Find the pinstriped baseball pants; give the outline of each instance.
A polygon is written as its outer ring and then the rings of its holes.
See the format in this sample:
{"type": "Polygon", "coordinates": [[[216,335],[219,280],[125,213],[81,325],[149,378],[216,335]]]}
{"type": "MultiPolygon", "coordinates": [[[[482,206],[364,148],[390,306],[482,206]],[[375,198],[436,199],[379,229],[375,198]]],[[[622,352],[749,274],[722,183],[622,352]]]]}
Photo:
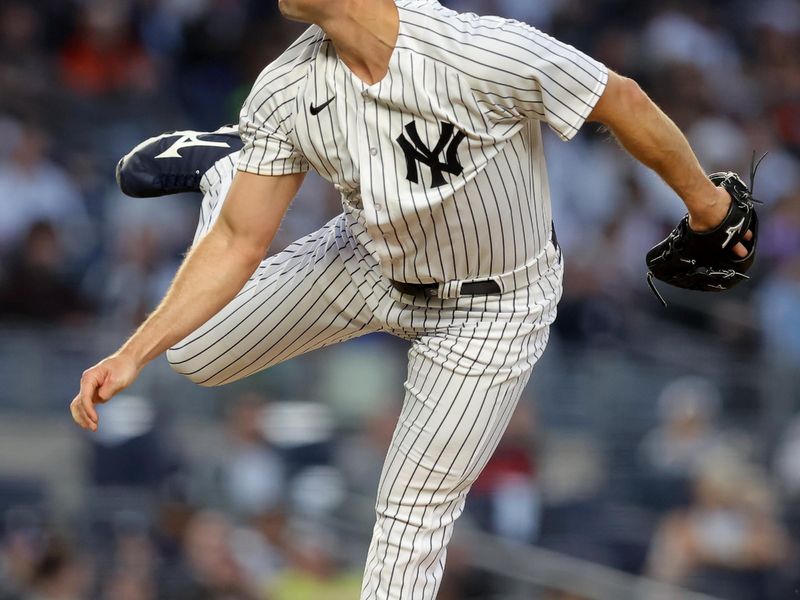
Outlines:
{"type": "MultiPolygon", "coordinates": [[[[381,474],[376,503],[376,520],[363,580],[362,599],[434,600],[443,574],[447,547],[454,523],[463,510],[466,495],[498,443],[534,366],[544,350],[561,291],[561,266],[559,253],[551,243],[536,265],[529,270],[531,281],[510,292],[499,295],[442,300],[415,297],[399,293],[380,272],[371,254],[352,234],[355,225],[345,214],[265,261],[235,299],[208,322],[166,353],[172,368],[201,385],[214,386],[232,382],[303,353],[372,332],[385,331],[411,340],[404,404],[381,474]]],[[[211,227],[219,206],[205,213],[197,237],[211,227]]]]}

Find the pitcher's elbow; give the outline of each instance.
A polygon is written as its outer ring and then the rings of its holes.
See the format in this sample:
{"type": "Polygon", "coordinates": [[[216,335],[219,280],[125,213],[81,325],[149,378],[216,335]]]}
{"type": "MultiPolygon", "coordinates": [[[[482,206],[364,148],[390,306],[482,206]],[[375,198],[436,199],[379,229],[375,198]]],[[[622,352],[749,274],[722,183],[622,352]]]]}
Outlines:
{"type": "Polygon", "coordinates": [[[635,118],[651,101],[638,83],[633,79],[610,72],[606,89],[588,120],[599,122],[613,129],[618,124],[625,120],[635,118]]]}
{"type": "Polygon", "coordinates": [[[649,97],[635,80],[625,77],[621,77],[620,103],[623,108],[630,113],[635,114],[644,106],[648,105],[651,101],[649,97]]]}

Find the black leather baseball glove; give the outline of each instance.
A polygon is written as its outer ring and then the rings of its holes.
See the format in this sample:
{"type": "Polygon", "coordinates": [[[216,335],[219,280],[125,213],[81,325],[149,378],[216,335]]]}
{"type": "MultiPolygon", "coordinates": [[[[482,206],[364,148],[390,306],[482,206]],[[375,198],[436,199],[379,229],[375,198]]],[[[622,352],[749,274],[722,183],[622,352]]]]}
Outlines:
{"type": "MultiPolygon", "coordinates": [[[[758,220],[751,190],[736,173],[714,173],[710,178],[714,184],[725,189],[730,194],[732,201],[728,214],[720,225],[708,232],[695,232],[690,228],[688,215],[683,219],[668,237],[649,251],[646,257],[648,269],[648,284],[662,303],[666,306],[665,301],[654,285],[653,277],[677,287],[688,289],[714,292],[725,291],[748,279],[747,272],[754,263],[758,236],[758,220]],[[734,254],[733,249],[740,242],[748,251],[747,256],[741,258],[734,254]],[[752,231],[752,238],[745,241],[744,236],[748,231],[752,231]]],[[[758,165],[754,160],[751,171],[751,188],[758,165]]]]}

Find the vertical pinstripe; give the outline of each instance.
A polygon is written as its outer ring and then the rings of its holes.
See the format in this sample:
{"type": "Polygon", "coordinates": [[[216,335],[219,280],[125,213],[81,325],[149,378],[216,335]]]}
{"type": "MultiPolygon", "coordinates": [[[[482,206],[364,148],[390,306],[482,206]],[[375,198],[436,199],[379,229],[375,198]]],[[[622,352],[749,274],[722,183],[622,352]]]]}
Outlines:
{"type": "Polygon", "coordinates": [[[341,192],[344,212],[325,226],[263,262],[239,294],[227,307],[167,353],[173,368],[201,385],[219,385],[240,379],[296,355],[371,332],[383,331],[411,340],[404,405],[381,475],[376,504],[376,521],[365,570],[361,599],[432,600],[440,586],[449,539],[470,487],[496,447],[535,364],[544,350],[561,292],[562,269],[559,250],[551,242],[552,219],[540,124],[544,122],[566,140],[575,135],[603,92],[608,76],[605,66],[521,22],[452,12],[432,0],[396,0],[400,15],[400,34],[385,78],[373,85],[364,84],[337,56],[332,42],[320,28],[314,26],[261,73],[241,112],[242,151],[220,160],[203,178],[204,201],[195,241],[207,232],[218,215],[236,168],[261,175],[282,175],[315,169],[341,192]],[[490,279],[502,282],[500,295],[443,299],[407,296],[393,287],[390,280],[421,284],[490,279]],[[455,150],[443,165],[444,184],[434,178],[437,160],[432,149],[448,148],[448,134],[455,150]],[[420,139],[400,143],[412,123],[420,139]],[[426,158],[408,154],[412,143],[426,158]]]}

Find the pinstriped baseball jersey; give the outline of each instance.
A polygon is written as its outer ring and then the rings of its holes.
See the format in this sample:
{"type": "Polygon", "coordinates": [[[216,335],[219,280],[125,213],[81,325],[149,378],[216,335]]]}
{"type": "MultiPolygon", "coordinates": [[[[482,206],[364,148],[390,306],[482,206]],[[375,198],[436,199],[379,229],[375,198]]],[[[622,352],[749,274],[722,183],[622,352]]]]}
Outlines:
{"type": "Polygon", "coordinates": [[[551,233],[551,209],[540,125],[543,121],[567,141],[576,134],[602,94],[609,74],[604,66],[576,50],[523,23],[500,18],[455,13],[434,1],[396,0],[400,19],[399,36],[384,79],[371,86],[359,80],[338,57],[328,35],[314,26],[261,73],[241,112],[240,131],[245,144],[238,167],[245,172],[274,176],[315,169],[339,190],[353,235],[372,254],[384,276],[400,282],[427,283],[484,279],[525,270],[543,253],[551,233]]]}

